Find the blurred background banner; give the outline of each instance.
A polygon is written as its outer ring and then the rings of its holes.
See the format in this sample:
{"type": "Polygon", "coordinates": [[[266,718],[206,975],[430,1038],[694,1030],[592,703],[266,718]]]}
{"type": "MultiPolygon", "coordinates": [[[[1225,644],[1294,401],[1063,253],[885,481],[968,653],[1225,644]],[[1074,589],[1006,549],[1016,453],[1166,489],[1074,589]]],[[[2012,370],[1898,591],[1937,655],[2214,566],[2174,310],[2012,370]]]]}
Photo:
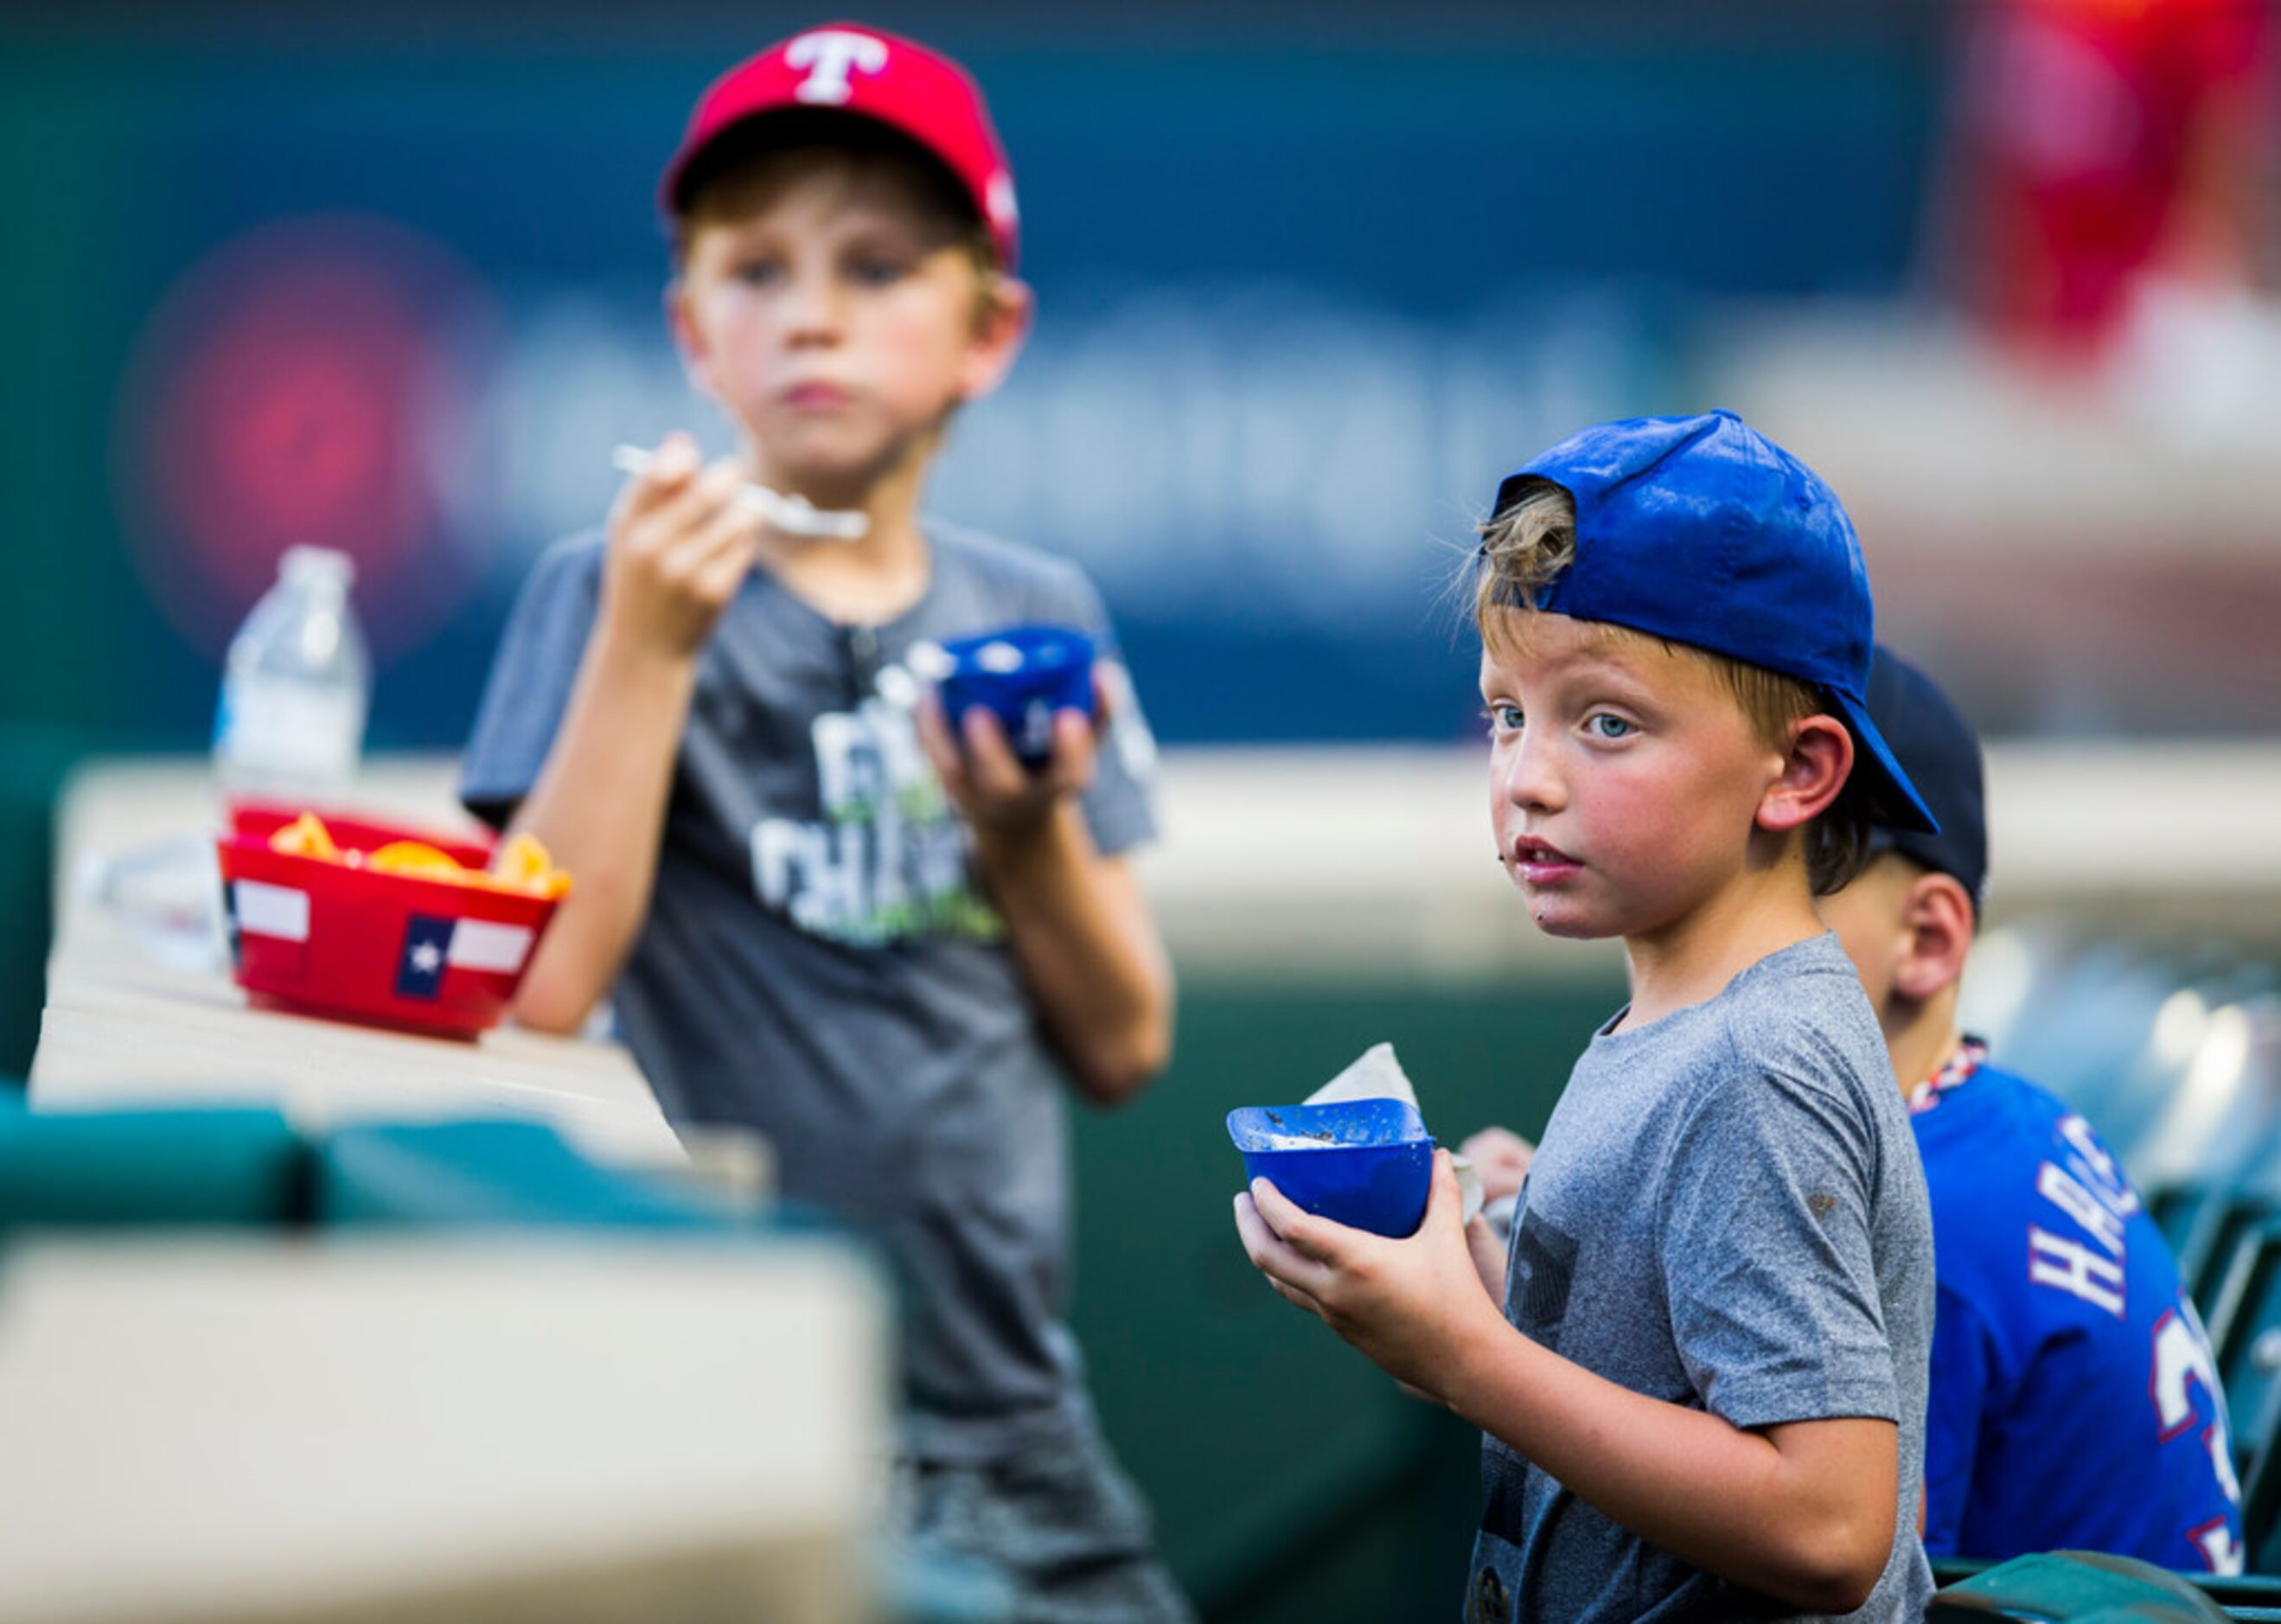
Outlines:
{"type": "MultiPolygon", "coordinates": [[[[1168,743],[1452,739],[1473,726],[1461,655],[1437,595],[1498,476],[1568,428],[1619,414],[1738,406],[1825,471],[1860,518],[1890,637],[1939,666],[1998,731],[2262,731],[2281,714],[2281,580],[2267,520],[2281,493],[2281,325],[2243,294],[2269,266],[2272,29],[2264,0],[2017,0],[1697,8],[1634,2],[1595,7],[1178,7],[1117,19],[1081,8],[889,6],[877,16],[959,53],[986,82],[1020,175],[1040,329],[1007,389],[961,423],[933,493],[937,511],[1080,558],[1106,590],[1168,743]],[[2020,596],[2042,610],[2031,628],[1984,606],[2020,596]]],[[[448,747],[462,739],[500,616],[537,550],[599,520],[616,483],[609,447],[689,424],[719,444],[718,420],[685,386],[660,319],[665,259],[651,188],[694,91],[733,57],[813,19],[782,8],[557,6],[537,40],[516,7],[13,7],[0,27],[0,169],[18,205],[0,284],[18,338],[4,428],[20,554],[0,723],[66,726],[107,742],[194,746],[206,731],[219,648],[293,539],[350,550],[379,658],[373,743],[448,747]]]]}

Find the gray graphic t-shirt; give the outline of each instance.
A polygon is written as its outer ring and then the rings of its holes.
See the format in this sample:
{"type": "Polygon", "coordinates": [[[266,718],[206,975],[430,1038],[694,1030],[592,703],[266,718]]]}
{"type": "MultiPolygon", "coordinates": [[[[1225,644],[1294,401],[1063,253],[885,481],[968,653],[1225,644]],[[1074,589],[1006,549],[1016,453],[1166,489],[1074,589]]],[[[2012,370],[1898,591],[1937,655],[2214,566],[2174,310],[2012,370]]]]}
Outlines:
{"type": "MultiPolygon", "coordinates": [[[[1934,1300],[1933,1247],[1928,1198],[1906,1110],[1876,1021],[1853,968],[1828,934],[1773,954],[1737,976],[1719,996],[1633,1031],[1600,1032],[1576,1065],[1529,1171],[1507,1280],[1507,1318],[1531,1339],[1625,1388],[1753,1427],[1803,1419],[1869,1417],[1898,1423],[1900,1473],[1892,1555],[1860,1620],[1918,1619],[1932,1586],[1916,1533],[1934,1300]]],[[[1467,1593],[1469,1620],[1702,1620],[1799,1617],[1793,1608],[1705,1574],[1625,1529],[1492,1437],[1484,1439],[1484,1512],[1467,1593]]]]}
{"type": "MultiPolygon", "coordinates": [[[[880,1241],[900,1277],[911,1450],[954,1460],[994,1453],[1068,1416],[1078,1395],[1075,1349],[1062,1324],[1068,1219],[1063,1087],[996,917],[975,885],[965,826],[949,806],[914,733],[913,646],[1029,621],[1073,624],[1093,632],[1113,661],[1114,640],[1096,592],[1073,564],[931,524],[932,577],[921,602],[884,626],[837,625],[755,569],[703,650],[669,805],[651,911],[612,997],[619,1028],[673,1121],[751,1125],[773,1143],[783,1194],[827,1208],[880,1241]]],[[[603,540],[592,536],[561,544],[540,559],[511,615],[465,758],[460,796],[479,816],[502,824],[534,783],[554,737],[597,610],[603,540]]],[[[1114,716],[1083,808],[1098,849],[1113,855],[1151,836],[1152,745],[1120,665],[1104,667],[1114,716]]]]}

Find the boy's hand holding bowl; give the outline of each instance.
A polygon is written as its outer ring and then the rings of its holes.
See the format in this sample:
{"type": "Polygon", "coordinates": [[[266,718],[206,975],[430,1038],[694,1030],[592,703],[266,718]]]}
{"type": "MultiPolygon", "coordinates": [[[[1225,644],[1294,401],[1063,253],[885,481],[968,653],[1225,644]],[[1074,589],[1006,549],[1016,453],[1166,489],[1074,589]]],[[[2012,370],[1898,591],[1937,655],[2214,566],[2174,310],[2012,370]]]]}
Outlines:
{"type": "Polygon", "coordinates": [[[981,833],[1018,832],[1043,822],[1062,800],[1091,784],[1097,733],[1105,709],[1095,677],[1094,645],[1086,633],[1067,627],[1033,623],[946,642],[930,661],[913,661],[915,672],[934,684],[935,701],[920,708],[921,739],[950,799],[981,833]]]}
{"type": "Polygon", "coordinates": [[[1426,1194],[1423,1215],[1403,1239],[1392,1238],[1303,1209],[1267,1177],[1258,1176],[1234,1201],[1234,1219],[1248,1257],[1280,1295],[1319,1318],[1336,1334],[1377,1364],[1413,1396],[1459,1409],[1458,1382],[1473,1349],[1491,1344],[1511,1332],[1502,1310],[1475,1270],[1462,1213],[1463,1199],[1450,1154],[1427,1141],[1426,1194]]]}

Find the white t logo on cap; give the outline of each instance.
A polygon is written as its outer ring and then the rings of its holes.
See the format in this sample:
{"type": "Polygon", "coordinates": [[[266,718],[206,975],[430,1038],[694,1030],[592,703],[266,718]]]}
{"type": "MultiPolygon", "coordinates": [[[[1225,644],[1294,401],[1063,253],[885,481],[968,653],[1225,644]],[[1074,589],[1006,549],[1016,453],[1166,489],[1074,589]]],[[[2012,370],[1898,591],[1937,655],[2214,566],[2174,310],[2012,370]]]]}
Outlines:
{"type": "Polygon", "coordinates": [[[1018,210],[1011,175],[1002,169],[992,173],[986,188],[986,205],[991,221],[1001,227],[1010,228],[1018,222],[1018,210]]]}
{"type": "Polygon", "coordinates": [[[798,36],[786,47],[785,60],[791,67],[809,69],[808,76],[794,89],[794,98],[806,103],[837,104],[850,99],[852,70],[875,75],[885,67],[889,52],[885,43],[873,35],[843,30],[825,29],[798,36]]]}

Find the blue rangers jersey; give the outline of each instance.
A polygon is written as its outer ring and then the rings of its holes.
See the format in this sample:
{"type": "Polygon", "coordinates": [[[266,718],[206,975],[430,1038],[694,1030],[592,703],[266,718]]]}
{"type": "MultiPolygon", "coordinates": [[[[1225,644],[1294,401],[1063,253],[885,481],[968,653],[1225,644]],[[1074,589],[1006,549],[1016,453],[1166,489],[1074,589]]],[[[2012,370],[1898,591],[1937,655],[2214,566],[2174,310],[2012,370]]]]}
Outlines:
{"type": "Polygon", "coordinates": [[[1925,1546],[1930,1555],[1997,1558],[2067,1547],[2125,1554],[2175,1569],[2238,1574],[2244,1566],[2238,1496],[2221,1388],[2205,1332],[2180,1283],[2174,1257],[2113,1157],[2081,1117],[2028,1081],[1983,1063],[1985,1046],[1970,1039],[1939,1075],[1914,1090],[1910,1107],[1934,1214],[1937,1303],[1927,1442],[1925,1546]]]}

